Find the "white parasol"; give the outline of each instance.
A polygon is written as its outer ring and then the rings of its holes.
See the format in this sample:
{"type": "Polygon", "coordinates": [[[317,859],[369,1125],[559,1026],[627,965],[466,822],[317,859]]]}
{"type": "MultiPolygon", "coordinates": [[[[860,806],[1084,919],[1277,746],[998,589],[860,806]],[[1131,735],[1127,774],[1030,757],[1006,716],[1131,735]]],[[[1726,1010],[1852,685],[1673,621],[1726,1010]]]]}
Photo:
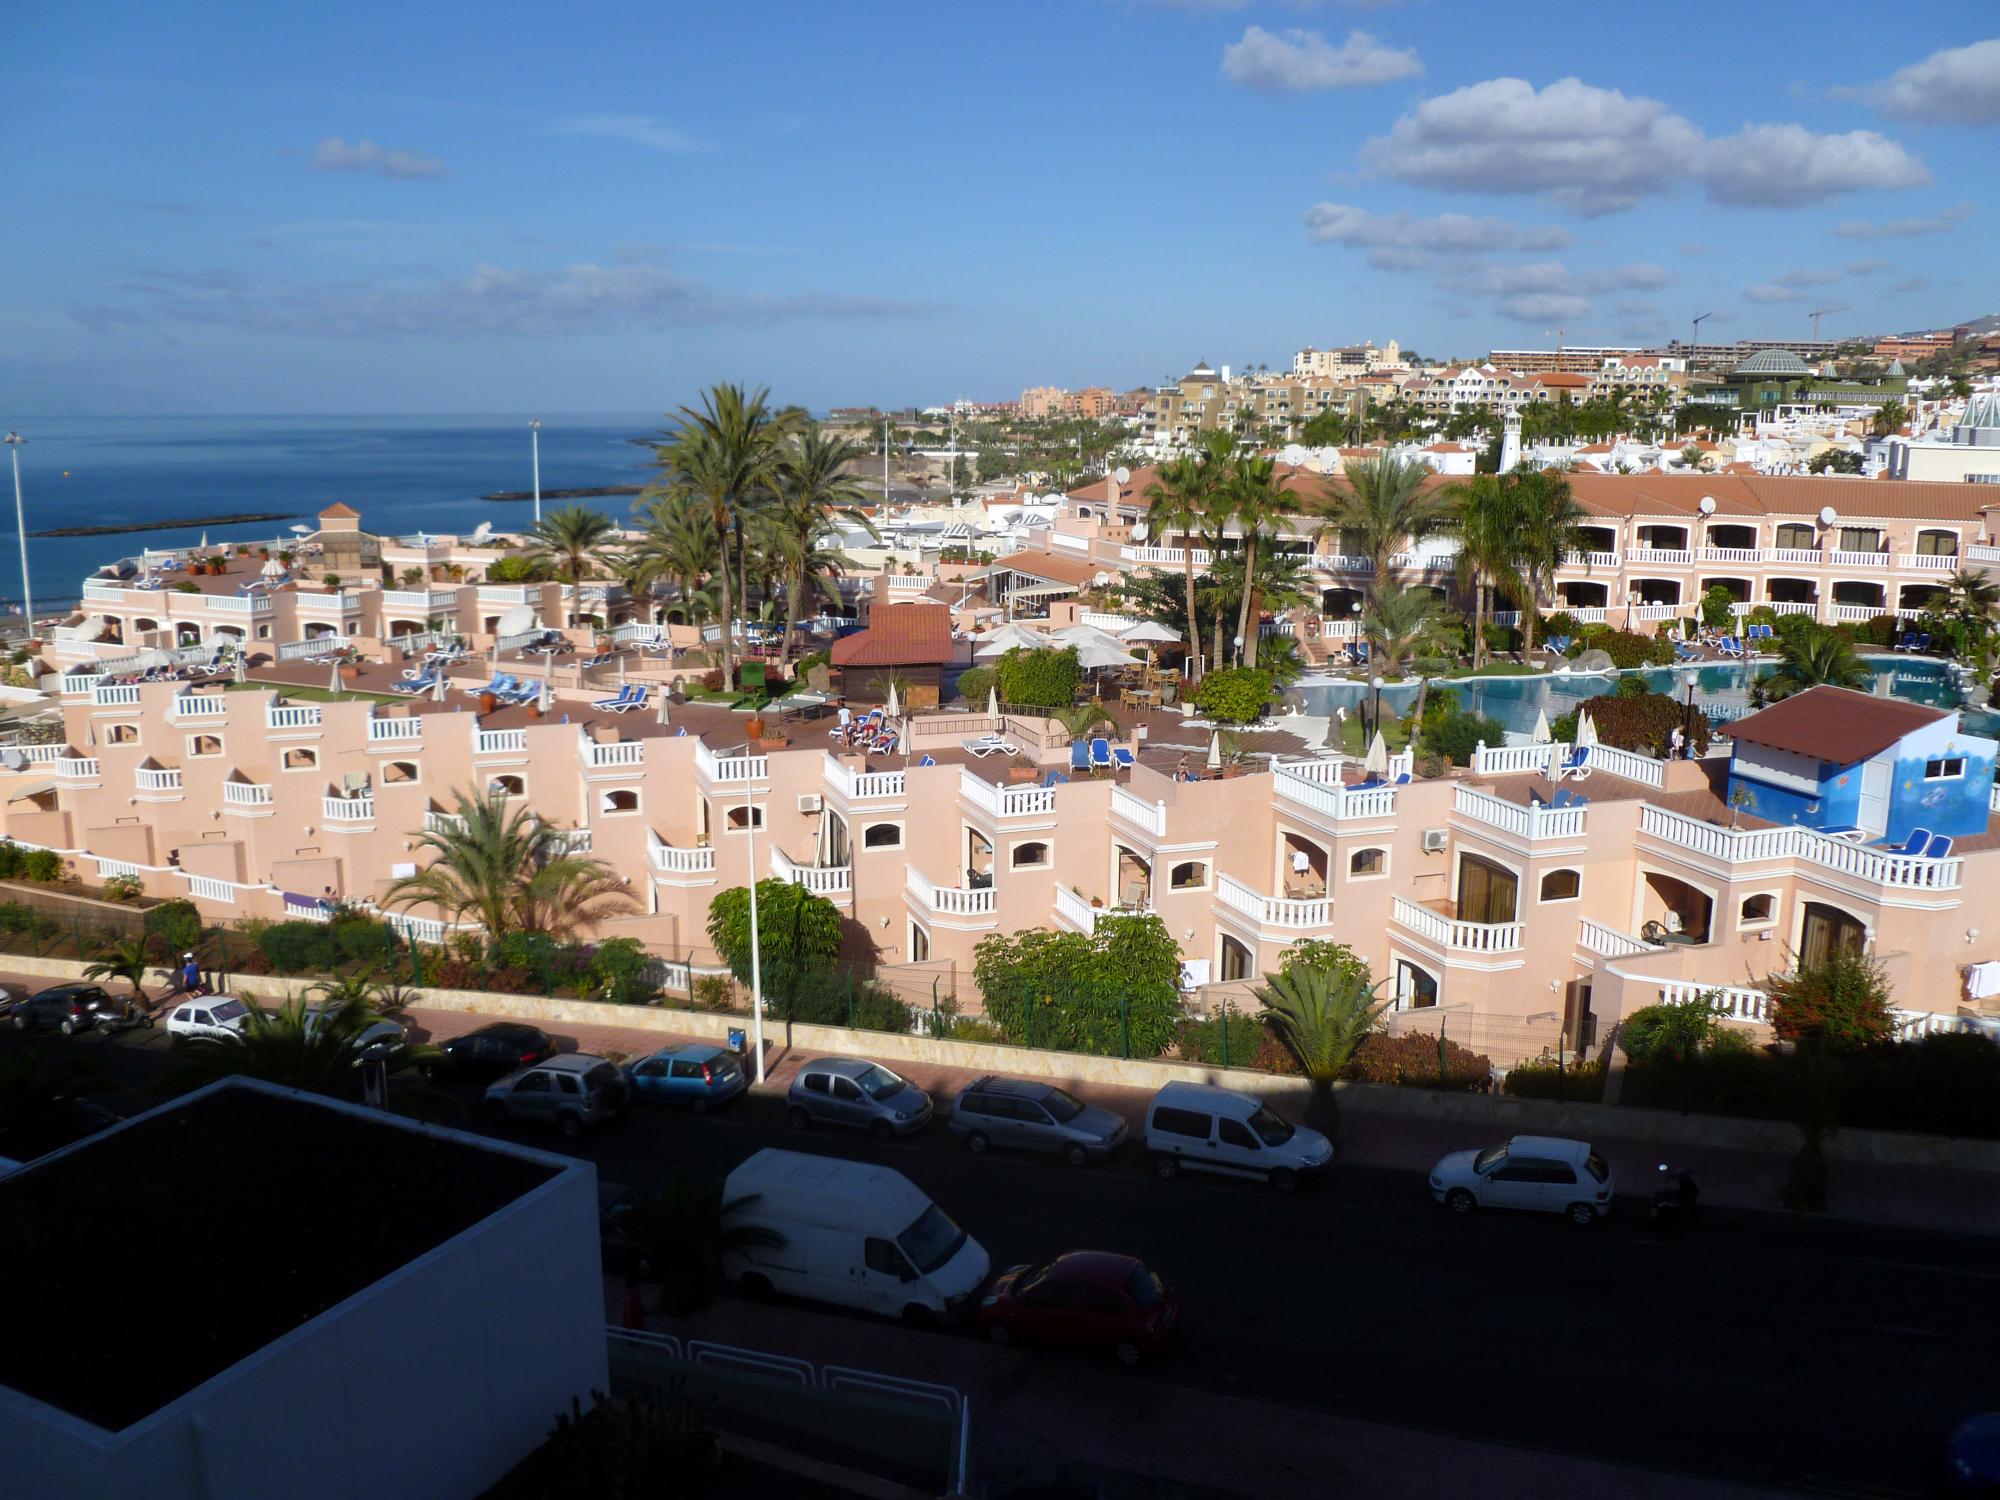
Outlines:
{"type": "Polygon", "coordinates": [[[435,672],[431,695],[434,702],[442,703],[446,701],[448,689],[448,674],[446,668],[440,664],[435,668],[435,672]]]}
{"type": "Polygon", "coordinates": [[[1578,710],[1574,741],[1577,748],[1597,744],[1597,734],[1592,720],[1587,710],[1578,710]]]}
{"type": "Polygon", "coordinates": [[[1151,621],[1145,621],[1120,633],[1119,639],[1128,643],[1154,642],[1159,643],[1173,643],[1181,641],[1181,635],[1165,625],[1151,621]]]}
{"type": "Polygon", "coordinates": [[[1388,773],[1390,760],[1388,748],[1382,732],[1377,730],[1370,742],[1362,766],[1363,771],[1371,776],[1384,776],[1388,773]]]}
{"type": "Polygon", "coordinates": [[[1139,665],[1139,659],[1119,649],[1115,645],[1086,642],[1076,646],[1078,665],[1085,670],[1097,670],[1110,667],[1139,665]]]}
{"type": "Polygon", "coordinates": [[[899,717],[901,713],[901,707],[897,691],[896,684],[892,678],[884,705],[884,712],[889,717],[899,717]]]}
{"type": "Polygon", "coordinates": [[[338,653],[333,653],[330,658],[330,665],[329,692],[337,696],[342,692],[342,685],[340,673],[340,662],[338,653]]]}
{"type": "Polygon", "coordinates": [[[1532,741],[1539,744],[1549,743],[1552,737],[1549,723],[1545,709],[1540,709],[1532,733],[1532,741]]]}
{"type": "Polygon", "coordinates": [[[990,685],[986,708],[986,715],[990,718],[997,718],[999,714],[999,705],[997,693],[997,685],[990,685]]]}
{"type": "Polygon", "coordinates": [[[1223,760],[1219,729],[1212,729],[1210,741],[1206,757],[1206,767],[1212,770],[1219,770],[1222,766],[1223,760]]]}

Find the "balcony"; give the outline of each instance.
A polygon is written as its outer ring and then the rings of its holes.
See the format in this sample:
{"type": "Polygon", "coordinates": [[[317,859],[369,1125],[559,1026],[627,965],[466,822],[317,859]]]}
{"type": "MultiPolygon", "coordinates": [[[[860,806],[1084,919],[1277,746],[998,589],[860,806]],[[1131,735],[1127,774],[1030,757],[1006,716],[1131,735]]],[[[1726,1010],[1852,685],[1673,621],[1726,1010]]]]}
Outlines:
{"type": "Polygon", "coordinates": [[[315,593],[303,592],[296,594],[297,607],[301,613],[343,613],[361,608],[361,597],[358,591],[338,590],[333,592],[315,593]]]}
{"type": "Polygon", "coordinates": [[[487,730],[474,727],[472,748],[474,756],[491,755],[524,755],[527,747],[525,729],[487,730]]]}
{"type": "Polygon", "coordinates": [[[1333,779],[1323,781],[1312,779],[1299,767],[1280,765],[1274,768],[1274,786],[1279,797],[1335,821],[1386,818],[1394,816],[1396,787],[1392,786],[1358,789],[1333,779]]]}
{"type": "Polygon", "coordinates": [[[901,770],[877,772],[857,772],[828,751],[825,758],[824,773],[826,783],[831,790],[848,802],[901,798],[906,794],[906,773],[901,770]]]}
{"type": "Polygon", "coordinates": [[[267,591],[260,589],[250,594],[175,594],[171,596],[177,601],[195,601],[213,611],[231,614],[262,614],[272,612],[275,603],[267,591]]]}
{"type": "Polygon", "coordinates": [[[229,780],[222,783],[224,810],[241,809],[270,809],[273,804],[272,785],[229,780]]]}
{"type": "Polygon", "coordinates": [[[1602,570],[1617,570],[1621,556],[1615,551],[1566,552],[1563,566],[1595,571],[1602,570]]]}
{"type": "Polygon", "coordinates": [[[1755,565],[1763,561],[1765,554],[1761,548],[1738,548],[1705,546],[1699,550],[1699,560],[1704,563],[1755,565]]]}
{"type": "Polygon", "coordinates": [[[392,611],[412,611],[426,615],[454,612],[457,605],[458,590],[454,588],[441,590],[383,590],[381,596],[384,609],[392,611]]]}
{"type": "Polygon", "coordinates": [[[1450,952],[1485,955],[1516,953],[1523,949],[1521,922],[1487,923],[1460,920],[1399,896],[1392,899],[1392,921],[1416,934],[1440,949],[1450,952]]]}
{"type": "Polygon", "coordinates": [[[1627,567],[1667,566],[1691,566],[1695,560],[1693,550],[1686,548],[1664,548],[1632,547],[1626,549],[1625,558],[1627,567]]]}
{"type": "Polygon", "coordinates": [[[266,716],[267,730],[275,732],[282,731],[315,730],[322,727],[322,708],[316,704],[290,705],[272,703],[267,706],[266,716]]]}
{"type": "Polygon", "coordinates": [[[1219,875],[1217,883],[1218,898],[1225,905],[1249,917],[1259,928],[1294,932],[1331,925],[1332,898],[1297,899],[1266,896],[1228,875],[1219,875]]]}
{"type": "Polygon", "coordinates": [[[636,774],[643,770],[645,741],[636,739],[605,742],[596,742],[589,739],[580,728],[579,733],[581,758],[586,771],[622,771],[636,774]]]}
{"type": "Polygon", "coordinates": [[[1039,815],[1052,816],[1055,810],[1055,788],[1032,785],[996,785],[986,781],[967,768],[961,768],[960,798],[998,819],[1039,815]]]}
{"type": "Polygon", "coordinates": [[[136,791],[143,797],[171,796],[178,797],[183,794],[182,772],[179,768],[141,767],[134,769],[136,791]]]}
{"type": "Polygon", "coordinates": [[[92,707],[97,709],[138,708],[140,704],[140,690],[137,684],[115,684],[99,682],[91,690],[92,707]]]}
{"type": "Polygon", "coordinates": [[[98,758],[66,755],[56,759],[53,763],[55,777],[67,782],[93,782],[101,780],[101,765],[98,758]]]}
{"type": "Polygon", "coordinates": [[[1906,570],[1940,572],[1954,571],[1960,564],[1961,560],[1958,556],[1949,554],[1905,554],[1897,559],[1898,566],[1906,570]]]}
{"type": "Polygon", "coordinates": [[[328,825],[347,826],[373,822],[375,817],[375,806],[372,796],[346,796],[328,795],[323,797],[323,819],[328,825]]]}
{"type": "Polygon", "coordinates": [[[770,853],[772,874],[779,879],[801,887],[812,894],[829,897],[845,897],[852,890],[852,867],[847,865],[832,867],[797,865],[779,849],[773,848],[770,853]]]}
{"type": "Polygon", "coordinates": [[[1825,554],[1817,548],[1793,548],[1775,547],[1764,550],[1764,560],[1770,563],[1791,566],[1818,567],[1825,559],[1825,554]]]}
{"type": "Polygon", "coordinates": [[[371,717],[368,722],[367,737],[370,744],[387,743],[393,744],[419,741],[422,737],[423,721],[421,717],[413,715],[408,717],[371,717]]]}
{"type": "Polygon", "coordinates": [[[1584,836],[1587,807],[1556,808],[1537,804],[1519,804],[1459,783],[1454,785],[1453,812],[1530,843],[1555,839],[1579,839],[1584,836]]]}
{"type": "Polygon", "coordinates": [[[704,741],[697,740],[695,748],[696,770],[711,783],[743,785],[769,780],[769,761],[766,755],[749,755],[717,756],[704,741]]]}
{"type": "Polygon", "coordinates": [[[220,717],[226,715],[227,699],[225,694],[184,692],[175,696],[169,706],[169,716],[177,721],[200,718],[220,717]]]}
{"type": "Polygon", "coordinates": [[[1662,950],[1635,937],[1588,918],[1581,918],[1579,922],[1578,945],[1597,955],[1615,959],[1633,957],[1662,950]]]}
{"type": "Polygon", "coordinates": [[[658,882],[665,885],[713,885],[716,877],[716,850],[711,846],[685,848],[668,845],[649,829],[647,833],[648,858],[658,882]]]}
{"type": "Polygon", "coordinates": [[[1887,568],[1893,559],[1890,553],[1875,551],[1851,551],[1842,549],[1833,551],[1825,555],[1825,562],[1836,568],[1860,568],[1864,569],[1887,568]]]}
{"type": "Polygon", "coordinates": [[[919,908],[950,925],[987,927],[997,926],[996,893],[994,887],[968,888],[938,886],[913,868],[906,868],[906,894],[919,908]]]}
{"type": "Polygon", "coordinates": [[[480,584],[477,590],[478,602],[483,605],[488,604],[506,606],[531,605],[539,604],[542,592],[540,585],[508,585],[480,584]]]}
{"type": "Polygon", "coordinates": [[[1166,837],[1167,817],[1164,802],[1150,803],[1132,793],[1122,785],[1114,785],[1111,794],[1111,812],[1126,822],[1157,839],[1166,837]]]}
{"type": "Polygon", "coordinates": [[[469,826],[465,818],[457,814],[431,809],[426,811],[423,823],[424,833],[431,835],[462,835],[468,831],[469,826]]]}
{"type": "Polygon", "coordinates": [[[1125,907],[1109,908],[1091,905],[1089,901],[1069,888],[1059,886],[1054,893],[1054,912],[1057,918],[1072,928],[1088,934],[1094,933],[1096,925],[1104,919],[1114,917],[1148,916],[1153,914],[1150,908],[1125,907]]]}
{"type": "Polygon", "coordinates": [[[1828,837],[1812,829],[1795,826],[1755,829],[1731,829],[1648,805],[1641,808],[1640,834],[1652,837],[1730,868],[1797,858],[1868,884],[1893,889],[1941,892],[1959,889],[1964,859],[1955,857],[1933,860],[1891,853],[1828,837]]]}

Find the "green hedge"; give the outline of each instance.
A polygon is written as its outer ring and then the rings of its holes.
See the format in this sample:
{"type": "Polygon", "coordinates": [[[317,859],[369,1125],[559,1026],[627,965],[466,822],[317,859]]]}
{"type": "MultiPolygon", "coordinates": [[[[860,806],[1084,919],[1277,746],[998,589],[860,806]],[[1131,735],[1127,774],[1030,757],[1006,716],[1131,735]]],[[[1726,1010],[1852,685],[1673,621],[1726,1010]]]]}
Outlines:
{"type": "Polygon", "coordinates": [[[1004,654],[997,665],[1002,697],[1010,704],[1023,706],[1066,707],[1073,703],[1080,674],[1075,650],[1032,649],[1016,648],[1004,654]]]}

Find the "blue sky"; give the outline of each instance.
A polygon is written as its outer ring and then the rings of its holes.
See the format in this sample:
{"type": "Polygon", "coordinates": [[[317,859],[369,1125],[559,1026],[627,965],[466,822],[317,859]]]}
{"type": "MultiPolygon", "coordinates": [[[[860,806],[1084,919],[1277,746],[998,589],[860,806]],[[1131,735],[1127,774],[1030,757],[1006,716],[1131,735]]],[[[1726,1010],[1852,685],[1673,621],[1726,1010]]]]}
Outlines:
{"type": "Polygon", "coordinates": [[[1027,383],[1136,385],[1209,361],[1283,363],[1298,346],[1396,337],[1428,354],[1479,354],[1494,346],[1654,340],[1712,310],[1704,337],[1805,335],[1819,306],[1829,334],[1926,326],[1995,311],[1993,174],[2000,134],[2000,14],[1990,2],[1681,4],[1636,21],[1630,6],[1557,0],[1513,8],[1458,0],[900,5],[287,6],[14,3],[0,121],[8,149],[8,274],[0,284],[0,412],[630,412],[666,409],[713,379],[756,379],[805,404],[1010,397],[1027,383]]]}

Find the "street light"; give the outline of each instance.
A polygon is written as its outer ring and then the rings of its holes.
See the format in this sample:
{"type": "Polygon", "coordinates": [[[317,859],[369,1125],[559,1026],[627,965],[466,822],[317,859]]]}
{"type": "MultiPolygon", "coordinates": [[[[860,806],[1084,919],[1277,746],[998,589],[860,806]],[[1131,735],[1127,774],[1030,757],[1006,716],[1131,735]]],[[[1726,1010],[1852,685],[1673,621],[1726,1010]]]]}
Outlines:
{"type": "Polygon", "coordinates": [[[754,837],[756,824],[756,810],[752,799],[753,793],[746,787],[745,799],[745,827],[749,860],[748,881],[752,1000],[751,1027],[751,1043],[755,1060],[755,1083],[762,1084],[765,1080],[765,1065],[762,1022],[761,959],[756,890],[757,878],[754,837]]]}
{"type": "MultiPolygon", "coordinates": [[[[1376,675],[1371,678],[1371,685],[1373,692],[1372,721],[1369,736],[1371,741],[1374,734],[1380,732],[1380,717],[1381,695],[1386,684],[1384,676],[1376,675]]],[[[1364,745],[1364,753],[1368,747],[1364,745]]]]}
{"type": "Polygon", "coordinates": [[[12,465],[17,524],[21,557],[25,629],[26,639],[34,639],[34,619],[30,582],[28,543],[25,521],[19,465],[19,448],[27,440],[16,432],[10,431],[5,434],[4,441],[9,448],[12,465]]]}
{"type": "Polygon", "coordinates": [[[541,519],[541,501],[539,481],[539,432],[541,425],[540,419],[531,419],[528,424],[531,435],[532,469],[533,477],[533,515],[535,524],[539,526],[541,519]]]}
{"type": "Polygon", "coordinates": [[[1240,669],[1243,664],[1245,641],[1244,635],[1238,634],[1234,637],[1234,644],[1236,656],[1236,664],[1240,669]]]}
{"type": "Polygon", "coordinates": [[[1692,759],[1694,755],[1693,728],[1694,700],[1698,674],[1696,667],[1690,666],[1685,670],[1686,694],[1683,725],[1683,748],[1686,758],[1692,759]]]}

